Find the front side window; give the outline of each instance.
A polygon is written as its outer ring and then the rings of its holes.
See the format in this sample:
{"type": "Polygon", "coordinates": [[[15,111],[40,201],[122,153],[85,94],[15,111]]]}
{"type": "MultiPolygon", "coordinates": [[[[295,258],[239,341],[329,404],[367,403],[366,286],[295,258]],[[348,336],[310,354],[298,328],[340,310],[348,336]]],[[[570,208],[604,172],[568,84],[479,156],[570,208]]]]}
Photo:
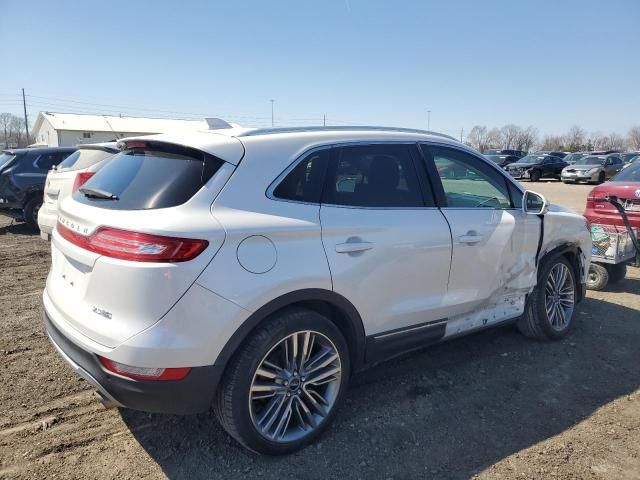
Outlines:
{"type": "Polygon", "coordinates": [[[511,208],[511,201],[506,179],[496,170],[473,156],[459,150],[442,147],[429,147],[428,151],[431,155],[442,184],[446,201],[448,207],[459,208],[489,208],[506,209],[511,208]]]}
{"type": "Polygon", "coordinates": [[[403,208],[425,206],[424,202],[409,145],[395,144],[377,144],[372,145],[344,146],[336,149],[328,170],[323,199],[323,203],[338,205],[361,207],[403,208]]]}
{"type": "Polygon", "coordinates": [[[330,149],[324,149],[309,154],[294,167],[277,186],[272,193],[275,198],[295,201],[306,202],[319,203],[330,149]]]}

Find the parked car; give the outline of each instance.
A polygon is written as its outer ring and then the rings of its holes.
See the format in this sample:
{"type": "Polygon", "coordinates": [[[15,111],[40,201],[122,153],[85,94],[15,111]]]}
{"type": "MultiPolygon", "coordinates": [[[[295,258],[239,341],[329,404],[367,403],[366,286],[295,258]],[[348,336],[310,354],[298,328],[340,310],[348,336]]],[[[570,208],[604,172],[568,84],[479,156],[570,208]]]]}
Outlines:
{"type": "Polygon", "coordinates": [[[518,161],[520,157],[513,155],[500,155],[498,154],[494,155],[490,155],[484,154],[487,158],[503,168],[510,164],[518,161]]]}
{"type": "Polygon", "coordinates": [[[413,130],[367,127],[240,130],[228,134],[212,133],[166,134],[123,140],[123,150],[59,206],[59,221],[52,234],[52,266],[43,296],[45,325],[49,336],[66,361],[97,390],[105,403],[153,412],[188,413],[213,409],[229,434],[251,450],[268,454],[286,454],[309,444],[331,422],[346,393],[352,373],[394,355],[506,322],[516,322],[523,335],[546,340],[562,339],[573,326],[576,303],[582,299],[591,249],[590,235],[584,217],[548,203],[542,195],[526,191],[501,168],[451,137],[413,130]],[[443,165],[458,165],[460,175],[443,177],[438,173],[443,165]]]}
{"type": "Polygon", "coordinates": [[[538,151],[533,153],[533,155],[539,155],[537,156],[543,155],[547,155],[557,157],[563,159],[567,154],[567,152],[555,151],[538,151]]]}
{"type": "Polygon", "coordinates": [[[33,230],[37,229],[37,216],[43,200],[43,192],[47,172],[75,151],[75,148],[67,147],[49,147],[47,148],[35,148],[4,150],[0,156],[0,213],[25,222],[33,230]]]}
{"type": "Polygon", "coordinates": [[[511,164],[506,167],[507,172],[515,178],[522,179],[528,179],[535,182],[543,178],[560,178],[561,171],[568,165],[561,158],[545,154],[533,154],[522,158],[516,162],[511,164]]]}
{"type": "Polygon", "coordinates": [[[572,165],[578,160],[590,154],[587,152],[574,152],[565,156],[563,159],[568,165],[572,165]]]}
{"type": "Polygon", "coordinates": [[[621,171],[607,182],[593,188],[588,195],[584,215],[590,223],[612,225],[624,227],[623,221],[616,208],[604,199],[608,195],[615,195],[624,206],[630,223],[632,227],[640,229],[640,162],[634,162],[630,167],[621,171]]]}
{"type": "Polygon", "coordinates": [[[611,154],[599,156],[590,155],[577,160],[575,164],[567,166],[562,170],[561,179],[564,183],[579,183],[580,181],[601,183],[610,178],[622,169],[623,164],[618,154],[611,154]]]}
{"type": "Polygon", "coordinates": [[[640,160],[640,154],[629,159],[624,163],[623,168],[624,169],[625,169],[636,163],[640,160]]]}
{"type": "MultiPolygon", "coordinates": [[[[607,182],[593,188],[588,194],[584,216],[591,224],[596,225],[613,226],[618,231],[622,232],[626,231],[624,221],[615,207],[605,199],[610,195],[617,197],[624,207],[630,226],[640,233],[640,162],[636,161],[613,177],[607,182]]],[[[592,266],[592,270],[589,275],[589,283],[595,283],[596,287],[621,280],[626,275],[626,263],[592,266]]],[[[636,263],[640,263],[640,254],[636,258],[636,263]]]]}
{"type": "Polygon", "coordinates": [[[627,165],[636,160],[639,155],[640,157],[640,152],[628,152],[626,153],[620,154],[620,158],[622,159],[624,165],[623,168],[627,165]]]}
{"type": "Polygon", "coordinates": [[[119,151],[115,142],[110,143],[78,145],[78,149],[57,166],[50,170],[47,176],[44,189],[43,204],[38,213],[38,225],[41,237],[48,241],[52,231],[56,224],[58,215],[58,204],[65,198],[74,192],[95,174],[96,166],[106,161],[119,151]]]}
{"type": "Polygon", "coordinates": [[[484,152],[485,155],[504,155],[515,156],[519,158],[523,157],[527,155],[527,152],[519,150],[507,149],[489,149],[484,152]]]}

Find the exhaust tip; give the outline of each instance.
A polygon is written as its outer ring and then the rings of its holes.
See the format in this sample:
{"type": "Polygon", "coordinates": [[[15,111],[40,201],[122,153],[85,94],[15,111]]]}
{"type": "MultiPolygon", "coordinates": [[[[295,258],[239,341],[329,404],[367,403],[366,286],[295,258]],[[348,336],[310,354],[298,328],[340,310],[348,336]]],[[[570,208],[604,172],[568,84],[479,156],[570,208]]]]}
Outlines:
{"type": "Polygon", "coordinates": [[[100,402],[105,409],[113,409],[117,407],[118,407],[118,403],[113,400],[114,399],[109,398],[99,391],[95,391],[94,394],[100,402]]]}

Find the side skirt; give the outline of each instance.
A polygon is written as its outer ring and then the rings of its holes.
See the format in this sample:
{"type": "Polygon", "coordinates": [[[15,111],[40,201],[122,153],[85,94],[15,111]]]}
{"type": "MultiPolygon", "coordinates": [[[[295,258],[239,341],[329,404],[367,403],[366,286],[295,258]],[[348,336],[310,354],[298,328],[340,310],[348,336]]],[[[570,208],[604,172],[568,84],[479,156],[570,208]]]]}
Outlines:
{"type": "Polygon", "coordinates": [[[447,323],[447,318],[416,325],[414,325],[372,335],[367,337],[366,342],[366,363],[376,363],[407,352],[412,350],[421,348],[431,344],[439,342],[444,337],[447,323]]]}

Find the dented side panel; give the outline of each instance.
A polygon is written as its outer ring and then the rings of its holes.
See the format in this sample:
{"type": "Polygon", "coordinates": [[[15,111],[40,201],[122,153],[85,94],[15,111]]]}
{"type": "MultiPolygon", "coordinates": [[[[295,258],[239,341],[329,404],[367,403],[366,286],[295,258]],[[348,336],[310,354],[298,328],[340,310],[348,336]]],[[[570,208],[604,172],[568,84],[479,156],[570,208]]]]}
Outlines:
{"type": "MultiPolygon", "coordinates": [[[[458,308],[452,308],[447,324],[444,338],[456,336],[519,317],[524,311],[527,296],[537,285],[537,265],[547,254],[557,249],[570,248],[580,253],[580,283],[586,282],[591,253],[591,237],[583,217],[553,204],[543,218],[505,210],[500,217],[500,226],[496,221],[497,217],[493,217],[491,222],[484,225],[485,230],[490,232],[491,244],[483,247],[480,243],[475,251],[454,245],[450,283],[450,290],[447,295],[461,300],[468,295],[467,306],[473,304],[473,308],[460,312],[458,308]],[[463,288],[465,282],[479,282],[475,292],[477,297],[473,298],[469,289],[463,288]],[[465,261],[467,276],[460,280],[453,277],[464,272],[465,261]],[[482,299],[478,298],[481,291],[486,293],[482,299]],[[492,266],[489,262],[493,257],[496,263],[492,266]],[[475,263],[472,258],[475,253],[477,257],[475,263]],[[540,248],[537,258],[538,243],[540,248]]],[[[463,221],[462,215],[446,214],[453,221],[463,221]]]]}
{"type": "MultiPolygon", "coordinates": [[[[519,210],[476,209],[442,209],[452,230],[453,249],[448,290],[444,300],[445,304],[449,305],[449,319],[462,318],[478,311],[500,311],[503,305],[509,304],[513,298],[524,297],[536,284],[536,254],[540,236],[540,220],[537,216],[526,215],[519,210]],[[471,235],[478,241],[472,243],[468,242],[471,235]]],[[[496,314],[495,321],[500,321],[503,316],[496,314]]],[[[509,307],[508,315],[514,314],[509,307]]],[[[486,314],[493,318],[492,314],[486,314]]]]}

